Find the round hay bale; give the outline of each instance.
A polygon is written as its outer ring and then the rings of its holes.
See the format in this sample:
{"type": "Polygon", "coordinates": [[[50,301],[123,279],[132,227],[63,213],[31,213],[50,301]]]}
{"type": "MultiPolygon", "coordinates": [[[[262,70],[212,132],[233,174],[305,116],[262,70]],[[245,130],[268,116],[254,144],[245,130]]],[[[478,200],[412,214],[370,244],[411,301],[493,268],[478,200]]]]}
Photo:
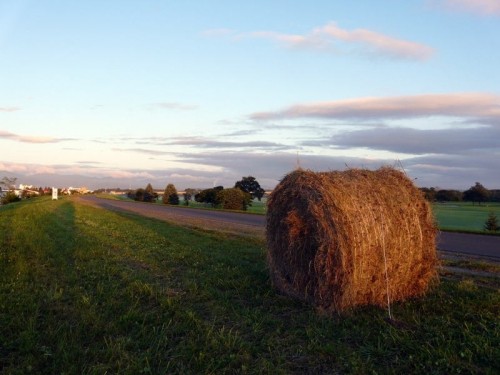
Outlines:
{"type": "Polygon", "coordinates": [[[290,296],[313,303],[321,310],[328,312],[340,312],[351,307],[368,304],[387,305],[388,301],[399,301],[425,293],[431,281],[437,277],[437,257],[435,243],[437,231],[430,206],[421,193],[403,173],[389,167],[384,167],[377,170],[352,169],[342,172],[318,172],[296,170],[285,176],[268,198],[267,231],[268,261],[272,282],[277,289],[290,296]]]}

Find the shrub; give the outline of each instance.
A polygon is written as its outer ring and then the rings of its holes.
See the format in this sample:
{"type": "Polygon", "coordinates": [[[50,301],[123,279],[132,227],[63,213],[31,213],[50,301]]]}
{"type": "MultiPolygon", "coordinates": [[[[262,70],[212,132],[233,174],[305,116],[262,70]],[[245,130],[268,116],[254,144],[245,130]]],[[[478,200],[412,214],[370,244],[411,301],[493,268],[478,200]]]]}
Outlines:
{"type": "Polygon", "coordinates": [[[195,195],[195,201],[197,202],[210,204],[213,208],[221,204],[219,192],[223,190],[223,186],[218,186],[218,187],[207,189],[201,191],[195,195]]]}
{"type": "Polygon", "coordinates": [[[251,195],[242,191],[241,189],[237,188],[230,188],[228,189],[220,190],[218,193],[218,200],[221,204],[223,209],[236,210],[246,210],[251,199],[251,195]]]}
{"type": "Polygon", "coordinates": [[[21,198],[16,195],[13,191],[10,191],[0,199],[1,203],[5,205],[10,203],[17,202],[21,200],[21,198]]]}
{"type": "Polygon", "coordinates": [[[500,226],[498,222],[498,219],[494,212],[490,212],[488,218],[485,223],[484,226],[485,231],[491,232],[495,232],[500,230],[500,226]]]}

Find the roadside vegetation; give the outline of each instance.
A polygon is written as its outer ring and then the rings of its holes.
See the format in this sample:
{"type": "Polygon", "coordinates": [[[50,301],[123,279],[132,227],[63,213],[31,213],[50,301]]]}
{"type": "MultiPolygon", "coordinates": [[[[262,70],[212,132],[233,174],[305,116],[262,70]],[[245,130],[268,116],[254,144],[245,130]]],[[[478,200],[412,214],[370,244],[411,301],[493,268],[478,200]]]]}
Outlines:
{"type": "Polygon", "coordinates": [[[319,314],[312,307],[276,293],[271,286],[265,262],[265,246],[263,241],[203,230],[195,230],[129,214],[111,212],[81,204],[69,197],[56,201],[44,197],[0,207],[0,373],[10,374],[99,373],[145,374],[176,373],[284,373],[430,373],[435,374],[468,373],[496,374],[500,372],[500,279],[492,277],[486,285],[475,275],[446,277],[424,298],[392,306],[393,321],[387,320],[387,310],[373,307],[356,309],[343,316],[327,316],[319,314]]]}

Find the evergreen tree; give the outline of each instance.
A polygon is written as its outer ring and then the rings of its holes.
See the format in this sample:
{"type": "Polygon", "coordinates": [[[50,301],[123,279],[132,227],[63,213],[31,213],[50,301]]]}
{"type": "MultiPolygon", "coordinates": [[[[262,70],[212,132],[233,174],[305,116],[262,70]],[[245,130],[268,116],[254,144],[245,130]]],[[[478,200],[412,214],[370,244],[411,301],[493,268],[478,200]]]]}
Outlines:
{"type": "Polygon", "coordinates": [[[154,190],[151,184],[149,182],[146,187],[143,191],[143,197],[142,201],[147,202],[153,202],[157,200],[158,195],[154,190]]]}
{"type": "Polygon", "coordinates": [[[500,230],[500,227],[497,216],[493,213],[495,212],[490,212],[488,218],[485,223],[484,226],[485,231],[491,232],[495,232],[500,230]]]}

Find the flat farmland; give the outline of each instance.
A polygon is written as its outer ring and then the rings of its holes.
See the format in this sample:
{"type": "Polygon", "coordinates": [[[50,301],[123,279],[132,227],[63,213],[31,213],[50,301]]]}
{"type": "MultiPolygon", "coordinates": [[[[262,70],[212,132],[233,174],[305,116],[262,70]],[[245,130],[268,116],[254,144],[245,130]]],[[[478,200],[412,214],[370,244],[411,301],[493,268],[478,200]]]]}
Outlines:
{"type": "Polygon", "coordinates": [[[433,204],[433,211],[440,229],[443,230],[464,231],[471,232],[484,232],[484,225],[490,212],[493,212],[497,217],[500,223],[500,203],[494,202],[490,202],[482,203],[481,205],[468,202],[449,202],[445,203],[437,203],[433,204]]]}

